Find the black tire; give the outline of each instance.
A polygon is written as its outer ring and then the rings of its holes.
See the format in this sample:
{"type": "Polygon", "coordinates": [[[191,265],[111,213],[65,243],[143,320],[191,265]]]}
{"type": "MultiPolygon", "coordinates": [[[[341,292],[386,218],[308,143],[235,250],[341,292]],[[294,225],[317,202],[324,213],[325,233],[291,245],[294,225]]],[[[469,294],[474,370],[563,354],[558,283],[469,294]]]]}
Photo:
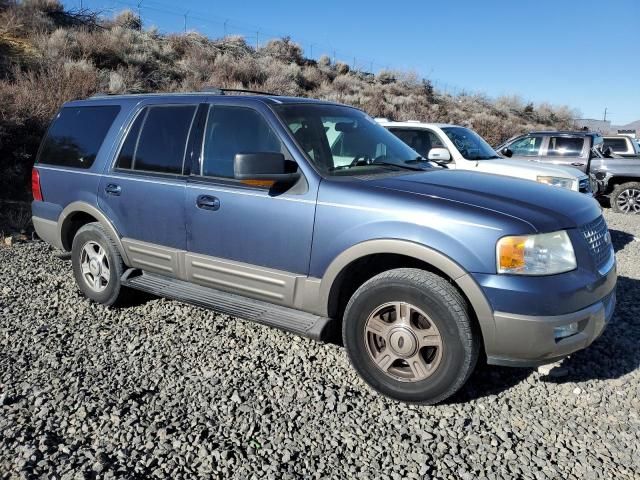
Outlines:
{"type": "MultiPolygon", "coordinates": [[[[467,303],[458,290],[442,277],[420,269],[402,268],[383,272],[363,284],[354,294],[346,307],[343,324],[343,341],[353,367],[371,387],[384,395],[397,400],[421,404],[437,404],[457,392],[467,380],[475,368],[480,348],[480,335],[474,331],[467,303]],[[369,350],[370,338],[364,330],[370,315],[382,306],[390,302],[405,302],[415,306],[429,316],[429,320],[436,326],[441,338],[442,350],[439,362],[432,374],[423,380],[407,381],[398,380],[376,366],[369,350]]],[[[403,360],[399,359],[401,368],[403,360]]]]}
{"type": "Polygon", "coordinates": [[[115,305],[126,298],[126,290],[121,284],[121,277],[126,267],[115,243],[102,226],[98,222],[87,224],[80,228],[73,239],[71,257],[75,280],[82,293],[92,301],[109,306],[115,305]],[[81,261],[83,248],[91,242],[98,245],[103,249],[109,269],[109,280],[101,291],[97,291],[92,288],[82,271],[81,261]]]}
{"type": "MultiPolygon", "coordinates": [[[[617,213],[628,214],[640,214],[640,198],[632,203],[636,206],[630,205],[629,210],[625,211],[623,206],[619,202],[622,200],[621,195],[632,190],[640,192],[640,182],[629,182],[617,185],[616,185],[610,195],[610,204],[613,211],[617,213]]],[[[636,198],[638,198],[636,194],[636,198]]]]}

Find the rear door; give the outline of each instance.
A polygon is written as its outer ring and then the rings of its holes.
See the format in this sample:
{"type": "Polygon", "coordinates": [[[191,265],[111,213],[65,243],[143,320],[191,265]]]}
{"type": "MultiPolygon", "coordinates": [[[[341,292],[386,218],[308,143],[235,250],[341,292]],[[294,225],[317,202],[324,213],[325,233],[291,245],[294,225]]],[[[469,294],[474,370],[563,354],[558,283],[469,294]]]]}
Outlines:
{"type": "Polygon", "coordinates": [[[186,238],[184,212],[184,200],[188,168],[185,164],[188,136],[195,118],[197,104],[181,102],[174,104],[143,104],[133,113],[114,160],[101,180],[98,194],[100,207],[111,220],[123,239],[123,243],[134,266],[159,273],[174,276],[178,275],[178,251],[186,249],[186,238]]]}
{"type": "Polygon", "coordinates": [[[576,168],[586,172],[588,164],[590,144],[589,140],[583,136],[559,135],[548,135],[543,145],[540,159],[544,162],[564,166],[576,168]]]}

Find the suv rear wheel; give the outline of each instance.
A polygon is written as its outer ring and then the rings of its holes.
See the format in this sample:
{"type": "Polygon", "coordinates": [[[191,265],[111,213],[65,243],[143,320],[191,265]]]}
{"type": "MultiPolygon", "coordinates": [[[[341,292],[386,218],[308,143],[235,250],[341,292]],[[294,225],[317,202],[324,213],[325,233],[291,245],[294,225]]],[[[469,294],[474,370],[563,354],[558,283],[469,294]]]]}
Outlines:
{"type": "Polygon", "coordinates": [[[611,193],[611,206],[614,211],[618,213],[631,214],[640,214],[640,183],[636,182],[630,182],[618,185],[617,185],[611,193]]]}
{"type": "Polygon", "coordinates": [[[121,279],[125,266],[114,242],[100,224],[96,222],[87,224],[80,228],[73,239],[71,257],[75,280],[79,288],[85,296],[94,301],[106,305],[113,305],[123,298],[122,292],[121,279]]]}
{"type": "Polygon", "coordinates": [[[465,383],[475,367],[479,350],[479,337],[474,334],[466,302],[456,288],[446,280],[432,273],[417,269],[396,269],[379,274],[368,281],[357,290],[347,305],[343,325],[343,340],[351,361],[355,369],[370,386],[385,395],[398,400],[424,404],[432,404],[440,402],[452,395],[465,383]]]}

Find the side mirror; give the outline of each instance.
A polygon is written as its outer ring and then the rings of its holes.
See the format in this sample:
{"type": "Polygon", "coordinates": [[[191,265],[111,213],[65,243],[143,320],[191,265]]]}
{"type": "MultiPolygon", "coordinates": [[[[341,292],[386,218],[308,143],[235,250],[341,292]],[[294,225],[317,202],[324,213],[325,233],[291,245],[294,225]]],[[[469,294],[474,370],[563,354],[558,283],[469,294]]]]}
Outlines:
{"type": "Polygon", "coordinates": [[[435,147],[430,149],[428,153],[428,160],[433,161],[439,164],[447,164],[451,162],[451,155],[448,149],[439,147],[435,147]]]}
{"type": "Polygon", "coordinates": [[[507,147],[506,147],[502,149],[500,153],[504,156],[508,158],[511,158],[513,155],[513,151],[507,147]]]}
{"type": "Polygon", "coordinates": [[[276,183],[293,183],[300,178],[300,173],[293,171],[295,164],[285,160],[283,153],[265,152],[257,153],[239,153],[234,156],[234,178],[248,184],[259,186],[270,186],[276,183]]]}

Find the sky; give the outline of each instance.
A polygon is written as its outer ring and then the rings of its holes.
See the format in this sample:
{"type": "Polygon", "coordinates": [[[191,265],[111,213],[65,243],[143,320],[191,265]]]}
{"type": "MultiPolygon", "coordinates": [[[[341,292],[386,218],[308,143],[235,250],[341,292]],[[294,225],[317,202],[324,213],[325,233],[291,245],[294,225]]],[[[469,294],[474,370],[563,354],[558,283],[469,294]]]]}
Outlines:
{"type": "Polygon", "coordinates": [[[402,1],[326,0],[320,2],[298,1],[209,0],[72,0],[62,2],[69,8],[83,7],[101,11],[106,15],[128,8],[140,10],[145,26],[156,26],[163,32],[180,32],[187,28],[215,37],[231,34],[242,34],[252,44],[287,35],[302,46],[307,56],[317,58],[322,54],[366,70],[396,69],[409,70],[433,81],[436,87],[454,93],[462,91],[483,93],[490,96],[517,95],[528,101],[567,105],[578,110],[582,117],[602,119],[606,107],[608,119],[619,125],[640,119],[640,0],[511,0],[406,0],[402,1]]]}

